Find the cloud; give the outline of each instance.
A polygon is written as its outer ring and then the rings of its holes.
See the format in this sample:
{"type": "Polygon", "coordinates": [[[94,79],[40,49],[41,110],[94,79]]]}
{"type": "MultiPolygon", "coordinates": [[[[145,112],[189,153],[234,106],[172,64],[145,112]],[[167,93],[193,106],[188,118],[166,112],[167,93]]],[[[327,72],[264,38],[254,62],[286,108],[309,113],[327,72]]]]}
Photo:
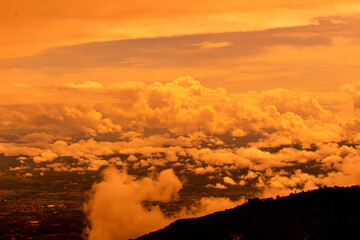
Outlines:
{"type": "Polygon", "coordinates": [[[232,178],[228,177],[224,177],[223,179],[224,183],[231,185],[236,185],[236,183],[232,178]]]}
{"type": "Polygon", "coordinates": [[[42,152],[40,156],[34,156],[33,160],[34,160],[35,163],[37,163],[51,161],[57,157],[59,156],[55,153],[49,150],[45,150],[47,151],[42,152]]]}
{"type": "Polygon", "coordinates": [[[29,84],[19,83],[12,83],[13,86],[20,88],[27,88],[31,86],[29,84]]]}
{"type": "Polygon", "coordinates": [[[19,138],[18,141],[20,142],[29,144],[29,143],[35,146],[37,145],[41,147],[42,146],[46,145],[46,144],[54,141],[55,139],[53,135],[43,132],[32,132],[28,134],[19,138]]]}
{"type": "Polygon", "coordinates": [[[93,190],[94,193],[87,207],[91,224],[91,229],[88,240],[95,239],[102,239],[106,240],[115,239],[126,239],[133,238],[157,229],[163,227],[172,221],[165,217],[158,207],[153,207],[148,210],[142,205],[142,200],[167,202],[176,197],[179,191],[182,187],[182,184],[172,170],[165,170],[160,173],[157,179],[153,179],[148,177],[137,180],[124,172],[120,172],[113,167],[107,169],[103,172],[104,176],[104,180],[100,183],[94,185],[93,190]]]}
{"type": "Polygon", "coordinates": [[[87,81],[86,83],[80,84],[70,83],[66,83],[65,85],[70,88],[100,88],[104,87],[100,83],[91,81],[87,81]]]}
{"type": "Polygon", "coordinates": [[[341,90],[347,92],[350,96],[351,97],[354,109],[357,110],[360,108],[360,88],[359,86],[355,86],[350,84],[346,84],[341,87],[341,90]]]}
{"type": "Polygon", "coordinates": [[[40,131],[46,134],[54,134],[60,136],[67,137],[73,134],[78,134],[95,135],[99,133],[117,132],[121,131],[121,126],[113,124],[111,120],[103,117],[103,115],[92,106],[80,105],[76,106],[62,105],[34,104],[32,105],[4,106],[0,106],[1,111],[4,113],[0,118],[0,127],[3,129],[14,129],[15,133],[19,129],[36,129],[36,131],[40,131]]]}
{"type": "Polygon", "coordinates": [[[103,171],[104,178],[102,182],[98,183],[93,186],[91,198],[85,207],[92,227],[87,232],[89,240],[96,239],[113,240],[118,239],[118,240],[134,238],[165,226],[178,218],[202,216],[214,212],[234,207],[243,202],[244,198],[238,201],[232,201],[227,198],[222,198],[206,197],[201,199],[198,205],[194,205],[190,208],[181,210],[172,217],[166,217],[162,212],[158,206],[146,208],[142,205],[143,201],[154,201],[167,202],[176,199],[179,191],[182,187],[182,184],[171,168],[163,171],[155,178],[146,177],[137,179],[129,175],[124,171],[117,170],[113,167],[109,167],[103,171]]]}
{"type": "MultiPolygon", "coordinates": [[[[96,42],[51,48],[34,55],[16,58],[4,59],[0,61],[0,69],[19,68],[25,69],[56,68],[67,70],[95,69],[105,67],[135,67],[148,69],[161,67],[191,67],[195,66],[203,68],[210,64],[219,67],[229,68],[232,64],[227,61],[236,61],[263,54],[270,48],[281,46],[307,47],[322,45],[330,45],[331,39],[327,34],[329,22],[322,22],[316,25],[311,24],[306,27],[297,27],[293,29],[283,28],[253,32],[238,31],[196,34],[192,35],[179,35],[167,37],[116,40],[96,42]],[[303,34],[298,36],[291,33],[295,30],[303,34]],[[318,31],[319,35],[310,34],[314,31],[318,31]],[[212,55],[213,50],[218,54],[212,55]]],[[[101,87],[96,82],[87,80],[84,84],[65,83],[69,87],[76,88],[101,87]]],[[[332,34],[336,35],[343,34],[344,30],[350,23],[343,24],[339,23],[332,27],[332,34]]],[[[352,24],[357,24],[358,19],[354,17],[352,24]]],[[[345,37],[350,37],[349,32],[345,37]]]]}
{"type": "MultiPolygon", "coordinates": [[[[333,112],[325,109],[311,93],[294,91],[279,88],[267,91],[232,94],[221,88],[213,89],[205,87],[191,77],[184,77],[165,84],[161,83],[148,84],[131,82],[108,85],[86,84],[83,86],[98,86],[94,88],[79,88],[67,87],[59,89],[63,94],[81,90],[81,94],[76,96],[84,100],[98,98],[99,102],[95,104],[47,104],[43,103],[0,106],[0,132],[4,142],[11,143],[8,149],[4,146],[4,153],[11,155],[22,152],[29,152],[30,156],[40,156],[43,151],[47,149],[61,156],[72,156],[78,158],[89,158],[93,155],[102,155],[118,153],[134,155],[139,154],[150,156],[157,152],[165,152],[161,163],[178,162],[178,156],[187,156],[213,167],[218,166],[235,165],[239,168],[249,168],[255,170],[261,170],[271,167],[280,167],[292,165],[292,162],[304,162],[318,157],[311,151],[290,149],[295,145],[308,146],[334,142],[360,143],[358,110],[333,112]],[[289,146],[273,154],[262,148],[289,146]],[[162,129],[162,132],[146,136],[146,129],[162,129]],[[164,145],[174,147],[165,149],[164,145]],[[36,154],[30,153],[36,150],[36,154]]],[[[357,88],[348,86],[346,89],[356,106],[357,88]]],[[[201,173],[206,166],[197,166],[197,172],[201,173]]]]}
{"type": "Polygon", "coordinates": [[[209,188],[223,189],[227,189],[227,186],[224,185],[220,183],[216,183],[215,185],[209,184],[205,186],[209,188]]]}
{"type": "Polygon", "coordinates": [[[194,169],[195,174],[202,174],[211,173],[215,171],[215,169],[211,166],[207,166],[204,168],[205,167],[201,167],[194,169]]]}
{"type": "Polygon", "coordinates": [[[206,41],[196,44],[194,44],[194,46],[198,46],[203,49],[209,49],[218,48],[227,47],[232,45],[232,43],[228,41],[219,42],[215,42],[206,41]]]}
{"type": "Polygon", "coordinates": [[[199,205],[192,209],[193,213],[187,213],[184,215],[179,215],[182,217],[198,217],[213,213],[218,211],[222,211],[228,209],[233,208],[245,202],[245,199],[240,199],[236,201],[233,201],[228,198],[214,197],[203,197],[205,198],[201,198],[199,205]]]}
{"type": "Polygon", "coordinates": [[[49,171],[70,172],[98,171],[105,167],[103,181],[95,184],[86,210],[90,219],[89,239],[127,239],[161,228],[178,218],[196,216],[234,206],[250,196],[268,197],[325,186],[359,184],[360,129],[359,112],[356,106],[360,95],[358,87],[350,85],[343,88],[341,94],[322,96],[322,101],[313,93],[278,88],[260,92],[230,93],[221,88],[214,89],[206,87],[191,77],[181,77],[171,82],[147,84],[139,82],[130,82],[115,84],[79,83],[49,88],[49,91],[57,91],[59,98],[66,98],[70,103],[55,104],[47,103],[10,104],[0,106],[0,154],[14,163],[9,170],[24,177],[32,167],[33,175],[45,174],[49,171]],[[195,188],[198,193],[191,204],[179,209],[170,217],[163,214],[159,205],[176,201],[180,204],[188,200],[181,190],[183,186],[185,194],[195,188]],[[335,102],[337,110],[330,110],[321,105],[325,98],[335,102]],[[344,105],[341,98],[345,95],[351,100],[344,105]],[[144,202],[152,202],[155,207],[144,207],[144,202]],[[135,176],[126,174],[126,168],[135,176]],[[89,98],[95,102],[88,103],[89,98]],[[121,169],[117,170],[112,164],[121,169]]]}
{"type": "Polygon", "coordinates": [[[4,18],[0,27],[8,37],[2,40],[0,52],[2,56],[24,56],[41,52],[50,47],[92,42],[99,42],[118,39],[151,38],[162,36],[173,36],[189,34],[228,32],[248,30],[260,30],[275,27],[282,27],[299,26],[313,23],[311,20],[320,16],[326,16],[359,13],[359,3],[353,0],[341,1],[327,1],[321,0],[290,4],[286,1],[281,0],[270,3],[262,0],[255,3],[244,1],[229,1],[225,2],[211,1],[199,1],[195,3],[193,1],[173,2],[155,1],[151,4],[145,1],[140,1],[135,4],[128,2],[117,3],[111,0],[104,0],[101,4],[95,1],[79,1],[65,6],[59,3],[43,1],[39,5],[33,6],[24,1],[11,1],[7,0],[1,10],[0,15],[4,18]],[[47,29],[53,29],[50,33],[47,29]],[[18,38],[20,34],[24,38],[18,38]]]}

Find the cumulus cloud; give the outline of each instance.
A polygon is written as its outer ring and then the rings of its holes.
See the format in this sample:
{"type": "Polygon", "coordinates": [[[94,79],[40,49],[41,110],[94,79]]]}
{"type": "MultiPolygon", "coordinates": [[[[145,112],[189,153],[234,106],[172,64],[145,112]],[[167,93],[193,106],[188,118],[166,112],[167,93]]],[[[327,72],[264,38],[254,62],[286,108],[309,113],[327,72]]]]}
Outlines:
{"type": "Polygon", "coordinates": [[[50,134],[43,132],[32,132],[28,134],[19,138],[18,140],[19,142],[28,143],[32,143],[35,145],[39,144],[40,147],[42,143],[43,144],[49,143],[55,140],[54,136],[50,134]]]}
{"type": "Polygon", "coordinates": [[[224,189],[228,189],[226,188],[228,187],[220,183],[217,183],[214,185],[211,184],[205,185],[209,188],[224,189]]]}
{"type": "MultiPolygon", "coordinates": [[[[206,88],[190,77],[183,77],[168,83],[156,83],[147,85],[139,82],[128,82],[117,84],[105,85],[95,82],[88,82],[80,84],[68,83],[64,88],[59,88],[56,94],[62,100],[69,100],[77,104],[64,104],[50,105],[45,102],[27,105],[9,106],[1,106],[0,128],[11,130],[22,128],[31,129],[41,129],[43,133],[69,136],[73,134],[85,134],[93,136],[108,133],[119,133],[125,128],[137,132],[142,129],[149,128],[159,128],[166,129],[170,133],[181,135],[199,132],[217,134],[229,134],[238,138],[245,137],[253,132],[258,132],[262,137],[256,146],[260,147],[299,143],[330,142],[347,140],[356,135],[354,130],[359,129],[356,113],[347,113],[348,120],[341,115],[325,109],[312,94],[304,92],[297,92],[279,88],[261,92],[251,92],[239,94],[229,94],[223,88],[214,89],[206,88]],[[83,104],[91,99],[91,104],[83,104]]],[[[355,106],[357,106],[357,88],[348,85],[345,90],[352,98],[355,106]]]]}
{"type": "Polygon", "coordinates": [[[97,82],[90,81],[86,81],[88,82],[81,84],[69,83],[65,84],[67,87],[72,88],[102,88],[103,86],[103,85],[97,82]]]}
{"type": "Polygon", "coordinates": [[[226,176],[226,177],[223,178],[224,183],[231,185],[236,185],[236,182],[231,178],[226,176]]]}
{"type": "Polygon", "coordinates": [[[89,214],[89,219],[91,222],[91,228],[88,239],[102,239],[106,240],[117,239],[126,239],[133,238],[157,229],[163,227],[172,221],[165,217],[158,207],[153,207],[147,210],[142,204],[142,200],[167,202],[178,195],[178,191],[182,188],[182,184],[172,170],[163,170],[155,180],[148,177],[137,180],[124,172],[120,172],[113,167],[104,170],[104,180],[100,183],[96,184],[93,189],[94,193],[90,201],[86,207],[89,214]]]}
{"type": "Polygon", "coordinates": [[[109,133],[121,131],[121,126],[112,123],[110,119],[103,116],[104,115],[92,106],[86,105],[71,106],[69,105],[54,105],[42,104],[40,105],[30,105],[8,106],[0,106],[1,113],[3,113],[0,118],[0,127],[4,130],[16,132],[23,129],[32,129],[37,131],[41,130],[44,134],[51,134],[60,137],[68,137],[74,134],[95,135],[101,133],[109,133]]]}
{"type": "Polygon", "coordinates": [[[318,101],[316,94],[283,89],[233,94],[227,93],[223,88],[213,89],[205,87],[190,77],[183,77],[168,83],[147,84],[134,82],[106,85],[94,82],[72,83],[53,89],[63,98],[75,102],[70,104],[30,103],[26,105],[0,105],[0,152],[3,156],[13,158],[22,166],[10,168],[12,172],[28,170],[30,161],[35,167],[35,171],[96,171],[111,164],[140,173],[137,177],[111,167],[104,171],[104,180],[94,186],[92,197],[87,207],[91,224],[89,239],[118,239],[134,237],[164,226],[178,217],[197,216],[194,212],[207,213],[217,205],[227,207],[236,204],[225,198],[212,198],[233,189],[252,189],[260,196],[284,195],[294,191],[311,189],[322,186],[359,184],[360,128],[359,114],[360,90],[356,86],[346,85],[342,90],[349,98],[348,106],[339,105],[336,111],[327,108],[318,101]],[[165,217],[159,207],[143,208],[143,201],[170,202],[177,196],[182,186],[197,186],[200,193],[203,189],[205,196],[196,207],[182,210],[172,218],[165,217]],[[72,165],[63,159],[72,159],[72,165]],[[139,178],[145,174],[153,177],[139,178]],[[88,98],[94,102],[88,103],[88,98]]]}
{"type": "Polygon", "coordinates": [[[46,150],[43,152],[38,156],[34,156],[34,158],[33,159],[35,163],[37,163],[45,161],[50,161],[59,156],[55,153],[49,150],[46,150]]]}
{"type": "Polygon", "coordinates": [[[203,197],[198,204],[186,209],[182,209],[173,216],[165,216],[158,206],[144,207],[143,201],[151,201],[168,202],[177,198],[179,190],[182,188],[182,183],[174,173],[172,169],[163,170],[155,178],[147,177],[137,179],[129,175],[124,171],[120,171],[113,167],[109,167],[103,171],[104,177],[103,181],[94,185],[92,191],[92,197],[85,206],[91,225],[86,233],[89,239],[119,240],[133,238],[161,228],[179,218],[190,217],[196,217],[237,206],[239,204],[244,202],[244,198],[238,201],[232,201],[226,198],[203,197]]]}
{"type": "Polygon", "coordinates": [[[211,166],[206,166],[205,168],[203,167],[199,167],[195,169],[194,170],[195,173],[198,174],[202,174],[211,173],[215,171],[215,170],[216,169],[211,166]]]}

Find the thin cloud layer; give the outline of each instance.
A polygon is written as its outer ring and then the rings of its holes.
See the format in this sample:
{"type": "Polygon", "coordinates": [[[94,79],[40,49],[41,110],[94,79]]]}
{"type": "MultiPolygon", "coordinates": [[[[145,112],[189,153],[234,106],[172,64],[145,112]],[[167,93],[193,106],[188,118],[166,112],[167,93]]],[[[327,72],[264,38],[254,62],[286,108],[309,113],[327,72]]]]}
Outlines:
{"type": "MultiPolygon", "coordinates": [[[[91,82],[102,85],[109,85],[127,81],[139,81],[149,83],[157,81],[165,83],[180,76],[190,75],[199,80],[206,86],[213,88],[222,87],[234,93],[252,90],[266,90],[279,87],[309,91],[337,91],[344,83],[357,84],[360,72],[356,64],[359,60],[359,28],[359,15],[340,15],[336,14],[331,16],[315,16],[310,22],[290,27],[280,26],[253,31],[225,30],[214,33],[210,31],[194,34],[177,34],[173,36],[159,36],[148,38],[135,38],[127,39],[119,38],[97,41],[87,41],[80,44],[62,44],[47,48],[40,52],[14,57],[3,57],[0,61],[0,86],[7,91],[1,91],[2,102],[12,101],[25,102],[42,97],[46,99],[53,99],[55,92],[50,93],[48,87],[52,84],[73,84],[78,87],[89,87],[91,82]],[[35,96],[29,96],[26,90],[32,86],[42,87],[35,96]]],[[[236,19],[247,19],[237,16],[236,19]]],[[[278,18],[276,22],[283,23],[278,18]]],[[[206,26],[212,26],[207,21],[206,26]]]]}
{"type": "Polygon", "coordinates": [[[264,0],[248,1],[228,1],[224,2],[214,1],[174,1],[170,2],[161,0],[154,1],[150,4],[146,1],[120,1],[107,0],[102,2],[96,1],[81,1],[66,4],[56,1],[48,1],[38,0],[35,5],[23,0],[11,1],[2,1],[0,11],[0,31],[8,37],[0,40],[0,51],[2,56],[25,56],[40,52],[51,47],[70,45],[81,43],[105,41],[109,40],[153,37],[203,33],[226,32],[244,30],[256,30],[274,27],[297,26],[311,23],[312,19],[321,16],[352,14],[359,12],[359,4],[356,0],[329,1],[321,0],[288,2],[283,0],[269,2],[264,0]]]}

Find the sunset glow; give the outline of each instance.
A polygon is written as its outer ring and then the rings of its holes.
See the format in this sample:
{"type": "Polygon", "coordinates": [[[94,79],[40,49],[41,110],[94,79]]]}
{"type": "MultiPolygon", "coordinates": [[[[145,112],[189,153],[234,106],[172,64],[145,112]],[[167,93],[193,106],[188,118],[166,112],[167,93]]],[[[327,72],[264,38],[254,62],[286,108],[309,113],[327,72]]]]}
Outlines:
{"type": "MultiPolygon", "coordinates": [[[[29,181],[41,182],[48,176],[56,183],[58,174],[65,176],[64,185],[68,186],[70,178],[79,179],[76,186],[65,188],[58,192],[75,191],[79,198],[53,204],[79,204],[89,223],[83,230],[85,240],[110,240],[135,238],[163,227],[180,218],[200,216],[239,205],[252,197],[274,197],[325,186],[347,186],[360,185],[360,2],[355,0],[269,1],[262,0],[196,1],[115,1],[1,0],[0,8],[0,201],[9,199],[25,189],[29,181]],[[8,180],[19,182],[19,189],[6,186],[8,180]]],[[[39,197],[41,204],[52,205],[53,198],[39,197]]]]}

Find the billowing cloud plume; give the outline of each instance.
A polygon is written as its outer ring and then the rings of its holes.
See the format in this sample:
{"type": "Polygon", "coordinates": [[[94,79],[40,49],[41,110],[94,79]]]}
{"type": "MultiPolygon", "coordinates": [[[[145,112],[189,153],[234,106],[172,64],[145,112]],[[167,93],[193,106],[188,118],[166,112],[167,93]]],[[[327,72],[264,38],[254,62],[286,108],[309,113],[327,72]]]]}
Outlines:
{"type": "Polygon", "coordinates": [[[146,210],[141,201],[154,201],[167,202],[177,196],[178,192],[181,188],[182,184],[172,170],[165,170],[160,173],[157,179],[153,179],[148,177],[137,180],[123,172],[119,172],[114,168],[108,168],[104,173],[104,180],[93,187],[94,194],[88,206],[89,217],[91,222],[91,229],[88,240],[102,239],[106,240],[119,239],[119,240],[133,238],[165,226],[172,221],[168,218],[167,219],[158,207],[152,207],[146,210]]]}
{"type": "Polygon", "coordinates": [[[151,206],[146,208],[143,204],[144,201],[156,201],[165,203],[177,199],[179,190],[182,188],[182,184],[171,168],[160,172],[155,178],[147,177],[137,179],[129,175],[124,171],[119,171],[113,167],[103,170],[104,178],[102,182],[98,183],[93,186],[91,199],[85,207],[88,214],[91,226],[85,234],[88,235],[89,240],[101,239],[108,240],[125,240],[139,236],[163,227],[180,217],[195,217],[234,207],[241,201],[234,202],[226,198],[202,198],[198,204],[187,209],[183,209],[171,216],[165,216],[158,206],[151,206]]]}

